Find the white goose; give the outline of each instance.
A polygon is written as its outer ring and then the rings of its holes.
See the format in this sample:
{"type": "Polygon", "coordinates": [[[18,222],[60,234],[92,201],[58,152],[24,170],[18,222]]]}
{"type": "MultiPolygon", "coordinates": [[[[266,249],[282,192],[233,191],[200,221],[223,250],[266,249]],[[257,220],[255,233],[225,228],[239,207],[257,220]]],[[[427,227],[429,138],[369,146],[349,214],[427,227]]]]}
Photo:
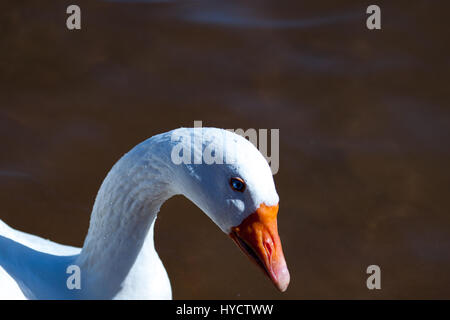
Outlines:
{"type": "Polygon", "coordinates": [[[262,154],[247,140],[240,136],[225,130],[213,128],[182,128],[154,136],[138,145],[120,159],[113,167],[103,182],[96,198],[91,217],[89,230],[82,249],[62,245],[12,229],[0,220],[0,298],[7,299],[171,299],[172,295],[168,276],[154,246],[154,224],[161,205],[173,195],[182,194],[204,211],[224,232],[228,234],[251,259],[259,265],[280,291],[285,291],[290,279],[277,230],[278,197],[269,166],[262,154]],[[81,288],[68,288],[68,267],[74,265],[80,267],[81,288]]]}

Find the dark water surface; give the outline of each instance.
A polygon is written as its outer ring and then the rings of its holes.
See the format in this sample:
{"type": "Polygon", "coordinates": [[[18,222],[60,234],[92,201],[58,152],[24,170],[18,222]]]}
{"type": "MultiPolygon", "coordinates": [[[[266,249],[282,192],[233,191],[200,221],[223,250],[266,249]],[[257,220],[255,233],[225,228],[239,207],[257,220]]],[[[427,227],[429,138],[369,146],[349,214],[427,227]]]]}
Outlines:
{"type": "Polygon", "coordinates": [[[450,298],[450,147],[448,4],[432,1],[377,1],[382,9],[382,31],[368,31],[365,26],[367,4],[362,1],[177,1],[79,1],[75,1],[82,9],[82,31],[68,31],[65,26],[66,8],[72,1],[2,1],[0,15],[0,218],[14,227],[62,243],[81,246],[86,233],[94,198],[103,178],[118,158],[139,142],[155,134],[202,120],[204,125],[228,128],[280,128],[280,169],[275,179],[280,197],[279,229],[292,279],[290,288],[284,295],[277,292],[266,278],[204,214],[186,199],[178,197],[164,204],[156,226],[156,244],[170,276],[175,299],[237,298],[292,299],[339,298],[450,298]],[[366,268],[373,263],[382,267],[382,290],[370,292],[366,287],[366,268]]]}

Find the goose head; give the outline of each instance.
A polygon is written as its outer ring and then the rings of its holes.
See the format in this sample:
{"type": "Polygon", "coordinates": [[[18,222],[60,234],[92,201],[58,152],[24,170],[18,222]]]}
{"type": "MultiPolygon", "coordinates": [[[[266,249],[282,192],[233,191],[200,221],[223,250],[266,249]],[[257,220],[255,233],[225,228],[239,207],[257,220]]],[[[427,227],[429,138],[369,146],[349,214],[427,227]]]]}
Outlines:
{"type": "Polygon", "coordinates": [[[279,198],[275,186],[271,170],[265,158],[251,142],[236,134],[225,130],[213,128],[200,128],[188,131],[182,128],[173,132],[171,141],[182,144],[187,148],[182,151],[190,154],[190,161],[178,164],[183,173],[177,175],[179,180],[177,184],[183,190],[179,191],[193,202],[201,209],[218,225],[221,230],[231,237],[245,254],[260,267],[278,289],[283,292],[287,289],[290,278],[283,252],[277,226],[277,219],[279,198]]]}

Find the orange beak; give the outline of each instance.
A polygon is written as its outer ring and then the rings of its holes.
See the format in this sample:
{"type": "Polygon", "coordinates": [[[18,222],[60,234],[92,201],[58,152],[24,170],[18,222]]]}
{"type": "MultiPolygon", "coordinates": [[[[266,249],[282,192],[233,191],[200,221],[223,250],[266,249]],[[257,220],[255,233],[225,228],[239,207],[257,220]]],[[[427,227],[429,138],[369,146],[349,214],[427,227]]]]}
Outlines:
{"type": "Polygon", "coordinates": [[[290,277],[282,249],[281,242],[278,234],[277,223],[278,204],[274,206],[267,206],[262,204],[256,211],[249,216],[238,226],[232,228],[230,236],[244,252],[247,256],[259,266],[272,281],[277,288],[282,292],[286,290],[290,281],[290,277]]]}

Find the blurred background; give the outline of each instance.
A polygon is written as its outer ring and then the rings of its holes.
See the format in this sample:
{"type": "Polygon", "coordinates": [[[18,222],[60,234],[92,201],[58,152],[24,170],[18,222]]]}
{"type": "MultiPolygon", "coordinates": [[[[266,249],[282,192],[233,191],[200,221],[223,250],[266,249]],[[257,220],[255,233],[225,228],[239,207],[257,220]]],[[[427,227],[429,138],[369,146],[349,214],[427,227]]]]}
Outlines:
{"type": "Polygon", "coordinates": [[[114,163],[133,146],[152,135],[202,120],[204,125],[226,128],[280,128],[280,171],[274,176],[280,198],[279,229],[291,275],[291,286],[283,295],[196,206],[179,196],[164,204],[156,225],[156,246],[171,279],[174,299],[375,299],[450,298],[450,167],[450,140],[448,10],[441,1],[375,1],[381,8],[382,31],[370,31],[366,27],[368,1],[238,1],[234,0],[124,1],[1,1],[0,15],[0,218],[14,228],[67,244],[81,247],[88,228],[91,208],[101,182],[114,163]],[[69,32],[66,27],[66,7],[72,3],[81,6],[82,30],[69,32]],[[381,266],[381,290],[366,289],[366,267],[372,264],[381,266]]]}

